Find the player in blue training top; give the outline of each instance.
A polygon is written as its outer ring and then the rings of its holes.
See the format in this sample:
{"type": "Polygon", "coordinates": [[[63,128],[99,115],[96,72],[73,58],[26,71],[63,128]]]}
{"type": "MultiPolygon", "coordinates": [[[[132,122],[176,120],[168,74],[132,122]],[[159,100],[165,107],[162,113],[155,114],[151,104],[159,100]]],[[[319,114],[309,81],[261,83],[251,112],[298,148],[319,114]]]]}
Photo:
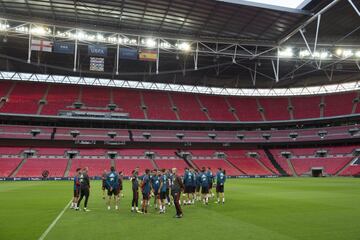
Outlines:
{"type": "Polygon", "coordinates": [[[217,203],[220,203],[220,196],[222,197],[222,201],[223,205],[225,203],[224,190],[224,186],[226,179],[225,170],[222,170],[220,167],[216,175],[216,187],[217,199],[217,203]]]}
{"type": "Polygon", "coordinates": [[[206,173],[207,177],[208,175],[209,187],[209,196],[214,197],[214,193],[212,191],[213,186],[214,176],[212,172],[210,167],[208,167],[208,169],[206,173]]]}
{"type": "Polygon", "coordinates": [[[185,191],[184,192],[186,195],[186,199],[183,200],[183,204],[185,205],[189,204],[189,206],[192,202],[192,197],[191,199],[192,193],[193,183],[195,179],[193,173],[187,168],[186,167],[185,172],[183,178],[183,182],[185,187],[185,191]]]}
{"type": "Polygon", "coordinates": [[[195,189],[196,200],[199,201],[201,200],[201,196],[200,192],[201,186],[200,173],[197,168],[195,171],[195,177],[196,191],[195,189]]]}
{"type": "Polygon", "coordinates": [[[159,203],[160,207],[160,214],[165,213],[166,209],[166,206],[165,201],[168,189],[168,177],[165,169],[162,169],[160,177],[160,199],[159,203]]]}
{"type": "Polygon", "coordinates": [[[108,190],[108,199],[107,203],[108,209],[109,211],[111,209],[110,204],[112,196],[113,195],[114,195],[115,209],[118,210],[119,192],[119,176],[115,169],[116,168],[112,166],[110,169],[110,171],[107,175],[106,180],[106,187],[108,190]]]}
{"type": "Polygon", "coordinates": [[[159,170],[154,170],[153,172],[153,176],[151,180],[152,187],[154,195],[154,203],[155,209],[157,209],[159,201],[160,197],[159,195],[160,185],[160,175],[161,175],[159,170]]]}
{"type": "Polygon", "coordinates": [[[72,209],[76,209],[78,200],[79,198],[80,186],[79,177],[81,168],[77,168],[76,171],[76,175],[74,177],[74,187],[73,200],[70,208],[72,209]]]}
{"type": "Polygon", "coordinates": [[[142,205],[142,213],[147,213],[148,204],[150,197],[151,189],[150,174],[150,170],[148,169],[145,170],[145,174],[143,177],[141,185],[143,198],[142,205]]]}
{"type": "Polygon", "coordinates": [[[209,178],[207,174],[206,173],[206,169],[207,168],[203,167],[200,174],[200,181],[201,187],[202,199],[205,205],[206,204],[207,206],[208,202],[209,186],[209,178]]]}

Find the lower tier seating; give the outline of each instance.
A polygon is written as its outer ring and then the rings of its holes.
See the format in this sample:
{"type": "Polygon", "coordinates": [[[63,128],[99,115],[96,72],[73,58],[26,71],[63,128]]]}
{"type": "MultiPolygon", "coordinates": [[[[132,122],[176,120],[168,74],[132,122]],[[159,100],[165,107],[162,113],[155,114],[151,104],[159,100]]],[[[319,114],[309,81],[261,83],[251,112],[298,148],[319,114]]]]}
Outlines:
{"type": "Polygon", "coordinates": [[[16,168],[20,163],[23,160],[19,158],[0,158],[0,177],[9,177],[10,175],[16,168]]]}
{"type": "Polygon", "coordinates": [[[200,170],[203,166],[204,167],[208,168],[209,166],[211,168],[213,173],[216,173],[217,169],[220,168],[224,169],[225,170],[227,175],[234,176],[236,176],[241,175],[240,171],[234,168],[223,160],[219,159],[212,159],[210,160],[193,160],[193,162],[200,170]]]}
{"type": "Polygon", "coordinates": [[[335,175],[338,171],[350,161],[354,158],[351,157],[341,157],[337,158],[313,158],[295,159],[291,159],[291,161],[294,167],[296,172],[298,175],[302,175],[311,172],[312,167],[313,168],[323,168],[323,172],[327,174],[335,175]]]}
{"type": "Polygon", "coordinates": [[[68,160],[66,159],[41,159],[29,158],[31,159],[27,159],[16,175],[16,177],[41,177],[44,170],[48,170],[49,172],[49,177],[63,177],[64,175],[68,160]]]}

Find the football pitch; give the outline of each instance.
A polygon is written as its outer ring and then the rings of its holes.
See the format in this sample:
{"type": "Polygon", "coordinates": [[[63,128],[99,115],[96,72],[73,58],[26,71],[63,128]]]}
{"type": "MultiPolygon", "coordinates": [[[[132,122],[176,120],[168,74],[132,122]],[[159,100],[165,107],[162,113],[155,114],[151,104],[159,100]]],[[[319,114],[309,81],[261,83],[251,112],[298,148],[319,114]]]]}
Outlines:
{"type": "Polygon", "coordinates": [[[278,240],[287,239],[360,239],[360,179],[350,178],[280,178],[276,179],[238,179],[228,180],[225,187],[226,201],[224,205],[215,204],[213,198],[207,207],[199,202],[194,205],[183,207],[184,219],[174,219],[175,211],[174,207],[168,208],[166,214],[160,215],[152,206],[148,215],[130,213],[131,196],[130,182],[124,181],[125,194],[120,203],[120,210],[107,210],[102,195],[100,181],[92,181],[89,205],[90,212],[75,211],[68,208],[68,204],[72,196],[72,181],[49,182],[0,182],[0,240],[33,240],[41,239],[56,240],[127,239],[188,239],[218,239],[274,239],[278,240]]]}

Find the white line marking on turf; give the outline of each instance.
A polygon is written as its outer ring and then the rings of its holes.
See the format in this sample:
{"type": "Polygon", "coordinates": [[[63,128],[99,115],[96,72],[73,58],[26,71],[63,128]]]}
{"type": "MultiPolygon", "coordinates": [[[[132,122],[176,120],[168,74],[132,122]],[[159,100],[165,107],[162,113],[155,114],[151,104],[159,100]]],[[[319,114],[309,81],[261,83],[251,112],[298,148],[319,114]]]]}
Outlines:
{"type": "Polygon", "coordinates": [[[38,240],[44,240],[45,238],[55,225],[64,213],[68,208],[70,204],[72,201],[71,199],[67,205],[66,203],[66,206],[64,208],[55,219],[49,226],[45,231],[39,238],[38,240]]]}

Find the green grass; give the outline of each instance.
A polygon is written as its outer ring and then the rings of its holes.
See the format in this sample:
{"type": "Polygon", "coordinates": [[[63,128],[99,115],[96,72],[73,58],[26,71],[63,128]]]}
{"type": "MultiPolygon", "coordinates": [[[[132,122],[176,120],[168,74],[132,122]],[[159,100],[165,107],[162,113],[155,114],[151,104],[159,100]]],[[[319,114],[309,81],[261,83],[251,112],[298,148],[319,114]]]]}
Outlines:
{"type": "MultiPolygon", "coordinates": [[[[348,178],[280,178],[278,179],[248,179],[228,180],[226,187],[226,205],[219,205],[212,203],[208,206],[198,203],[194,206],[184,206],[184,219],[172,219],[175,211],[172,206],[165,215],[159,215],[152,207],[148,216],[130,213],[130,204],[131,198],[129,182],[125,182],[125,198],[121,199],[120,211],[106,210],[104,201],[101,197],[100,182],[92,182],[91,196],[89,203],[90,212],[78,212],[68,209],[47,236],[46,239],[60,240],[83,239],[132,239],[207,239],[274,239],[278,240],[287,239],[360,239],[360,179],[348,178]]],[[[69,201],[72,193],[72,182],[1,182],[0,187],[0,240],[38,239],[69,201]]]]}

